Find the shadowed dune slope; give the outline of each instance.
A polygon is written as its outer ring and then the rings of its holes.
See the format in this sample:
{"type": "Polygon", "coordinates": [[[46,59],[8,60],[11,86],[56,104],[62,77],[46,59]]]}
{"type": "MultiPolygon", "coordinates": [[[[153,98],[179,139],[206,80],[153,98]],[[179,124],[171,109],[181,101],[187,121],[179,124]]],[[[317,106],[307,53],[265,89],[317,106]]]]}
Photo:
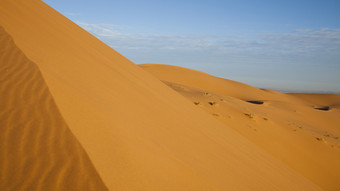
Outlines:
{"type": "Polygon", "coordinates": [[[194,70],[172,66],[149,64],[140,66],[144,69],[151,72],[161,79],[167,79],[163,82],[188,99],[199,108],[204,110],[211,115],[233,129],[283,162],[287,165],[311,180],[326,190],[336,191],[340,190],[340,176],[338,175],[340,170],[340,112],[339,107],[340,99],[340,95],[328,94],[283,94],[269,90],[264,91],[275,94],[275,96],[268,96],[261,98],[259,93],[259,89],[246,87],[242,84],[226,80],[223,86],[221,79],[194,70]],[[203,75],[214,88],[205,89],[206,85],[202,85],[200,79],[203,75]],[[229,95],[235,95],[230,90],[236,91],[239,96],[235,97],[218,94],[226,92],[229,95]],[[248,96],[248,101],[241,100],[237,97],[245,97],[248,96]],[[192,84],[194,87],[187,86],[182,84],[192,84]],[[229,88],[231,84],[234,88],[229,88]]]}
{"type": "Polygon", "coordinates": [[[68,128],[65,122],[61,116],[37,66],[32,62],[26,58],[24,54],[18,49],[11,38],[0,25],[0,132],[0,190],[4,191],[9,190],[43,190],[107,190],[104,185],[83,149],[68,128]]]}
{"type": "MultiPolygon", "coordinates": [[[[87,153],[94,167],[109,190],[321,190],[317,186],[269,155],[228,127],[205,112],[196,108],[186,99],[85,31],[39,0],[1,0],[0,5],[0,22],[12,37],[17,45],[39,68],[60,112],[70,129],[87,153]]],[[[1,177],[8,177],[8,173],[1,177]]]]}

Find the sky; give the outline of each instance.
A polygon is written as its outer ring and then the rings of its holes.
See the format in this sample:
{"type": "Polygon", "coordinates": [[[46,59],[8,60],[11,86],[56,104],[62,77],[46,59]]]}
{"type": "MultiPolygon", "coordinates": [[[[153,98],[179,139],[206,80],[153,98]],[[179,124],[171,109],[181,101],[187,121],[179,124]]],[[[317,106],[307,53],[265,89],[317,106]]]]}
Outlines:
{"type": "Polygon", "coordinates": [[[109,0],[42,0],[46,3],[135,63],[137,64],[152,63],[175,65],[203,71],[216,76],[241,82],[260,88],[265,88],[290,92],[317,92],[340,93],[340,0],[191,0],[127,0],[121,1],[109,0]]]}

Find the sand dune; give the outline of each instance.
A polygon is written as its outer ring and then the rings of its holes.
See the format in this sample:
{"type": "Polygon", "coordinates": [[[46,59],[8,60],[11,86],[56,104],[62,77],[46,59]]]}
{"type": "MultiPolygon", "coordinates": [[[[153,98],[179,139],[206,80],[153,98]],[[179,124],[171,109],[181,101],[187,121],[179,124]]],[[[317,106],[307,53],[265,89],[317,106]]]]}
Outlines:
{"type": "Polygon", "coordinates": [[[60,114],[37,66],[26,57],[16,46],[11,38],[0,25],[0,84],[0,127],[1,131],[0,136],[0,190],[98,190],[96,189],[106,190],[105,186],[98,175],[85,152],[76,139],[69,130],[67,125],[60,114]]]}
{"type": "Polygon", "coordinates": [[[334,94],[305,94],[299,93],[301,94],[289,94],[291,95],[298,98],[305,102],[314,108],[328,111],[329,110],[334,109],[332,108],[340,109],[340,95],[334,94]],[[324,108],[326,109],[321,109],[324,108]]]}
{"type": "Polygon", "coordinates": [[[222,95],[229,96],[244,100],[248,100],[273,99],[282,99],[281,93],[273,91],[267,91],[261,90],[243,83],[238,82],[226,79],[215,77],[203,72],[197,71],[176,66],[177,67],[169,67],[168,65],[156,64],[144,64],[140,66],[163,81],[168,81],[174,83],[176,83],[195,88],[211,92],[214,92],[222,95]],[[243,92],[249,92],[246,94],[243,92]],[[173,75],[175,74],[176,78],[173,75]],[[279,93],[279,97],[277,96],[279,93]]]}
{"type": "Polygon", "coordinates": [[[0,184],[4,190],[88,190],[276,190],[321,190],[318,186],[270,155],[226,125],[197,107],[189,101],[148,73],[91,35],[39,0],[1,0],[0,5],[0,23],[6,31],[5,35],[7,40],[9,35],[14,40],[15,46],[4,48],[1,52],[3,58],[7,62],[1,62],[1,73],[6,73],[6,63],[15,65],[17,69],[8,74],[2,76],[1,93],[1,130],[6,133],[0,136],[1,145],[0,158],[2,167],[0,184]],[[12,53],[19,50],[25,55],[11,56],[12,53]],[[23,96],[31,101],[22,100],[23,96]],[[18,56],[23,60],[17,61],[18,56]]]}
{"type": "Polygon", "coordinates": [[[340,111],[339,109],[340,95],[322,94],[284,94],[277,92],[268,90],[264,93],[259,89],[236,82],[215,77],[201,72],[174,66],[149,64],[145,65],[139,65],[144,69],[149,71],[160,79],[166,84],[187,98],[200,108],[206,111],[216,118],[235,130],[248,139],[308,178],[327,190],[340,190],[340,176],[338,176],[340,169],[340,129],[338,128],[340,124],[340,111]],[[209,85],[201,84],[202,75],[209,85]],[[240,98],[248,100],[248,102],[240,98]]]}

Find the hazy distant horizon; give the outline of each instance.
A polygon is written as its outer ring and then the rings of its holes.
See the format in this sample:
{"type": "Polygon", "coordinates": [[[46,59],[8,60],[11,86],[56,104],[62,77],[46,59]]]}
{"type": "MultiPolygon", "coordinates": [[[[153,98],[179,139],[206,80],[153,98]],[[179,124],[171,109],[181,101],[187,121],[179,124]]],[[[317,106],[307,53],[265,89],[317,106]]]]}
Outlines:
{"type": "Polygon", "coordinates": [[[253,1],[249,0],[239,1],[206,0],[195,1],[191,0],[181,1],[177,0],[169,1],[163,1],[147,0],[142,2],[133,0],[114,2],[100,0],[83,2],[62,0],[58,1],[43,0],[53,7],[136,64],[149,63],[156,63],[181,66],[206,72],[213,75],[245,83],[256,87],[265,88],[289,89],[291,91],[320,92],[340,92],[340,21],[340,1],[331,0],[319,1],[315,0],[307,1],[253,1]]]}
{"type": "Polygon", "coordinates": [[[277,91],[283,93],[298,93],[313,94],[340,94],[340,92],[334,91],[323,91],[313,90],[315,91],[311,90],[310,91],[308,90],[300,90],[302,91],[296,90],[287,90],[283,89],[267,88],[259,88],[262,89],[269,89],[277,91]]]}

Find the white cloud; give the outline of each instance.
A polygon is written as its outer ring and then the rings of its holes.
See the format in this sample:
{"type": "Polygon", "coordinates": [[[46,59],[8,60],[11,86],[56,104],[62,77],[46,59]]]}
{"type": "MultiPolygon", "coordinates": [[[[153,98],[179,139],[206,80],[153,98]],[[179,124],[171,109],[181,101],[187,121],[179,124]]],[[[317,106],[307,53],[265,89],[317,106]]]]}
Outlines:
{"type": "Polygon", "coordinates": [[[300,30],[290,33],[272,34],[263,35],[263,39],[266,40],[267,47],[272,48],[276,48],[282,52],[280,53],[286,54],[293,53],[308,54],[323,53],[330,54],[328,53],[334,54],[334,53],[338,54],[340,51],[340,29],[330,29],[325,28],[318,30],[312,30],[308,29],[300,30]]]}
{"type": "Polygon", "coordinates": [[[150,50],[155,49],[160,50],[180,50],[195,51],[200,50],[213,51],[224,54],[233,53],[249,53],[252,55],[267,53],[273,55],[286,55],[309,54],[313,54],[318,52],[327,53],[336,53],[340,52],[340,29],[328,29],[326,28],[318,30],[303,29],[288,33],[276,33],[249,35],[189,35],[167,34],[137,34],[122,32],[125,28],[121,26],[109,24],[91,24],[78,22],[79,25],[91,33],[99,38],[112,47],[116,49],[150,50]]]}
{"type": "Polygon", "coordinates": [[[306,29],[302,29],[291,32],[241,35],[235,34],[215,35],[143,34],[128,33],[126,27],[108,24],[91,24],[78,22],[79,25],[128,58],[137,64],[146,63],[157,63],[178,65],[205,71],[214,75],[239,81],[260,87],[265,87],[269,88],[274,87],[302,89],[331,91],[335,90],[340,91],[339,83],[340,79],[339,75],[340,69],[340,29],[331,29],[325,28],[317,30],[306,29]],[[295,86],[292,82],[300,82],[300,84],[295,86]],[[301,85],[302,83],[310,84],[310,86],[301,85]],[[289,84],[285,87],[283,85],[284,83],[289,84]]]}

